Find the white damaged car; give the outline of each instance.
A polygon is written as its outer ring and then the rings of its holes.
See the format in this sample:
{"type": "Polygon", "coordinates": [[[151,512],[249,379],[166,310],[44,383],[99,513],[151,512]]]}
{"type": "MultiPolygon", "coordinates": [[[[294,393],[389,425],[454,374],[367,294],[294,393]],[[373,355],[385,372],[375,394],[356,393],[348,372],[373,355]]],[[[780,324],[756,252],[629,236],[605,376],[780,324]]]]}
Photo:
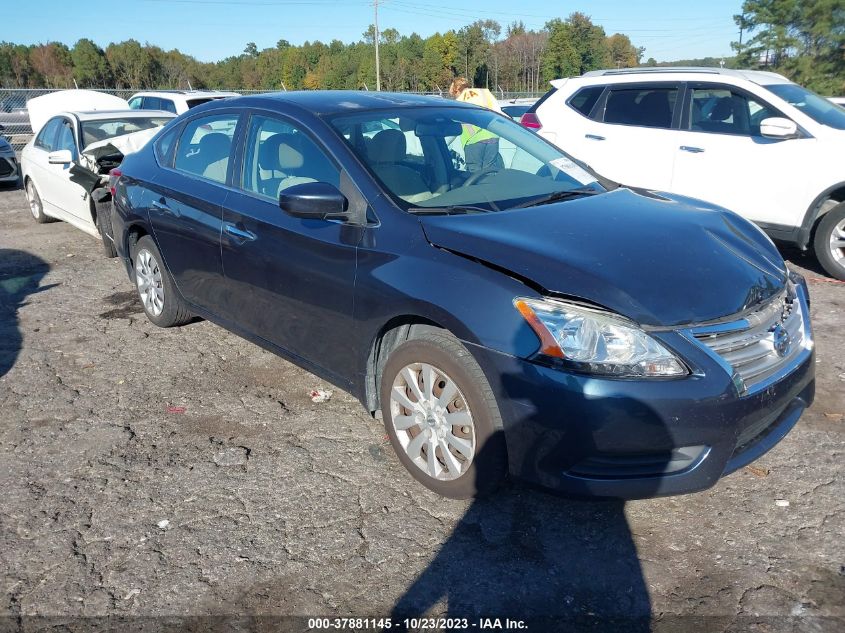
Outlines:
{"type": "Polygon", "coordinates": [[[57,91],[28,101],[30,119],[35,137],[23,148],[20,165],[23,182],[32,215],[36,222],[43,223],[53,219],[64,220],[92,236],[102,238],[105,254],[115,256],[110,227],[110,208],[109,171],[120,165],[125,155],[138,150],[164,125],[176,115],[170,112],[129,109],[126,101],[112,95],[86,90],[57,91]]]}

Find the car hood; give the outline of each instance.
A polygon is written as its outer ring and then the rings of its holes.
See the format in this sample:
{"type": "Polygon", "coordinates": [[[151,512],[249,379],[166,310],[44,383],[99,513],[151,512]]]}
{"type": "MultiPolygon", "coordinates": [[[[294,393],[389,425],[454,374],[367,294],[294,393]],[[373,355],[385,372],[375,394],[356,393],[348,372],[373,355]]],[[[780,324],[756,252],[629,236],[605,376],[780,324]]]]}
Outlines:
{"type": "Polygon", "coordinates": [[[647,326],[666,327],[711,321],[744,311],[778,293],[785,286],[787,271],[782,258],[770,240],[752,224],[729,211],[689,198],[620,188],[608,193],[524,209],[481,214],[420,217],[429,243],[502,270],[546,292],[582,299],[605,307],[647,326]]]}
{"type": "Polygon", "coordinates": [[[30,99],[27,103],[27,108],[33,133],[37,134],[45,123],[52,117],[62,112],[86,111],[128,109],[128,102],[114,95],[90,90],[79,90],[58,91],[30,99]]]}

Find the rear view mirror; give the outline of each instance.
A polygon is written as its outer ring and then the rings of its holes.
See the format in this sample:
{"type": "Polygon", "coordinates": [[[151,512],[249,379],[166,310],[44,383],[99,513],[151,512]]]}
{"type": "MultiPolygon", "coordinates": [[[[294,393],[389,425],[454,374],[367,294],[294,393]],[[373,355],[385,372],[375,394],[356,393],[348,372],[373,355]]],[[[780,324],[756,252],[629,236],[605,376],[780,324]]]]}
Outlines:
{"type": "Polygon", "coordinates": [[[798,134],[797,124],[789,119],[781,117],[770,117],[761,121],[760,126],[760,131],[761,135],[767,138],[782,139],[787,139],[796,138],[798,134]]]}
{"type": "Polygon", "coordinates": [[[441,118],[417,122],[414,132],[417,137],[430,136],[446,137],[459,136],[462,132],[462,127],[460,123],[451,119],[441,118]]]}
{"type": "Polygon", "coordinates": [[[69,164],[73,162],[73,156],[70,150],[65,149],[52,152],[48,156],[48,162],[51,164],[56,164],[65,165],[69,164]]]}
{"type": "Polygon", "coordinates": [[[291,216],[303,218],[322,219],[348,219],[348,201],[336,187],[328,183],[316,181],[294,185],[283,190],[279,196],[279,205],[282,210],[291,216]]]}

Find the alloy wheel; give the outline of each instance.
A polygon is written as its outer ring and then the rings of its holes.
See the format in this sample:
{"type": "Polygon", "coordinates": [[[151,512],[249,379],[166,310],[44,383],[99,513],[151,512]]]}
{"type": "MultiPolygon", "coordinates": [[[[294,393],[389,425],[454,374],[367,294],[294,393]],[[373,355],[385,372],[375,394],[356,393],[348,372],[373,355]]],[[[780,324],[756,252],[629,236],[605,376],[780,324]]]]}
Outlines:
{"type": "Polygon", "coordinates": [[[31,180],[26,183],[26,193],[31,213],[36,220],[41,216],[42,211],[42,207],[40,199],[31,180]]]}
{"type": "Polygon", "coordinates": [[[404,367],[394,379],[391,391],[391,419],[398,441],[412,462],[429,477],[443,481],[455,480],[465,473],[471,465],[476,449],[476,433],[472,415],[465,397],[456,383],[443,371],[428,363],[414,363],[404,367]]]}
{"type": "Polygon", "coordinates": [[[152,253],[146,249],[142,249],[137,252],[135,265],[136,281],[142,303],[147,311],[154,316],[159,316],[163,310],[165,298],[161,271],[158,263],[152,253]]]}
{"type": "Polygon", "coordinates": [[[841,265],[845,266],[845,219],[843,219],[831,231],[829,243],[830,247],[830,252],[834,260],[841,265]]]}

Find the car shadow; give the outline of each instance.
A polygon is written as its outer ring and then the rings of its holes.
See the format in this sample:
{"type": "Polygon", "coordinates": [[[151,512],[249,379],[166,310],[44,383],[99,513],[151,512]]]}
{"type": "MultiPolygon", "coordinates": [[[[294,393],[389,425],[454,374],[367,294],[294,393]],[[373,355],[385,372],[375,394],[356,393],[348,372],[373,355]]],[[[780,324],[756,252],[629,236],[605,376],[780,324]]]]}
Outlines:
{"type": "MultiPolygon", "coordinates": [[[[525,621],[529,630],[605,631],[620,630],[635,633],[651,630],[651,601],[625,511],[625,501],[618,499],[563,498],[514,481],[490,496],[474,500],[437,554],[394,606],[392,614],[393,630],[405,631],[405,618],[418,618],[434,612],[445,618],[468,618],[470,628],[482,626],[481,618],[499,618],[506,631],[505,619],[525,621]]],[[[672,440],[660,417],[646,403],[609,395],[606,425],[598,423],[599,432],[578,424],[579,404],[560,403],[561,416],[570,416],[568,423],[549,426],[548,418],[530,414],[508,429],[508,438],[536,438],[519,468],[532,468],[531,464],[542,464],[545,471],[563,470],[599,447],[601,435],[634,418],[646,419],[648,441],[657,446],[672,440]]],[[[526,376],[504,375],[501,386],[511,401],[527,398],[526,376]]],[[[655,476],[642,491],[644,497],[657,494],[659,481],[655,476]]],[[[581,492],[590,495],[591,483],[586,479],[581,492]]],[[[457,622],[451,630],[461,629],[465,622],[457,622]]],[[[483,460],[483,449],[475,458],[483,460]]]]}
{"type": "Polygon", "coordinates": [[[18,309],[26,304],[26,300],[29,295],[49,289],[56,285],[40,286],[40,282],[50,269],[48,263],[29,252],[13,249],[0,249],[0,376],[4,376],[14,365],[22,347],[23,337],[19,326],[18,309]]]}

